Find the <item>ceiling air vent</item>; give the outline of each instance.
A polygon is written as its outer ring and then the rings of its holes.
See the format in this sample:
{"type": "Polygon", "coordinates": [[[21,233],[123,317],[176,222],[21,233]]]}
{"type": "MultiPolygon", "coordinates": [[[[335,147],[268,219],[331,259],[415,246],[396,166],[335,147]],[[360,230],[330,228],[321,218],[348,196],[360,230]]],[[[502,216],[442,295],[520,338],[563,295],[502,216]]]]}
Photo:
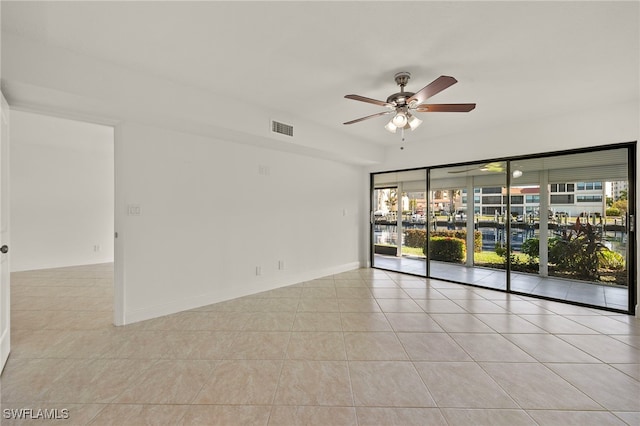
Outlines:
{"type": "Polygon", "coordinates": [[[271,125],[272,132],[281,134],[293,137],[293,126],[272,120],[272,127],[271,125]]]}

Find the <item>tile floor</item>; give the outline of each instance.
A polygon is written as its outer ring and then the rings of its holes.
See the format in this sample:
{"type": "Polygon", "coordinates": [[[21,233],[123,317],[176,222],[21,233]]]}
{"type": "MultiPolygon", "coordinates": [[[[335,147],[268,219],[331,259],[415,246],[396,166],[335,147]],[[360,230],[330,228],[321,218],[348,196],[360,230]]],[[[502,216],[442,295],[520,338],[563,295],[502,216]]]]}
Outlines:
{"type": "MultiPolygon", "coordinates": [[[[549,277],[542,277],[532,274],[512,272],[511,288],[514,291],[561,300],[565,300],[628,312],[628,291],[626,287],[607,286],[572,280],[549,277]]],[[[496,289],[506,290],[506,271],[479,267],[467,267],[463,265],[434,261],[431,265],[430,276],[442,279],[496,289]]],[[[424,276],[426,271],[425,260],[418,258],[375,255],[374,264],[377,268],[424,276]]]]}
{"type": "Polygon", "coordinates": [[[366,268],[352,271],[127,326],[112,327],[112,265],[97,265],[12,274],[12,353],[0,381],[3,424],[48,424],[42,420],[20,422],[4,418],[5,409],[68,409],[69,419],[54,424],[129,425],[151,424],[290,425],[612,425],[640,425],[640,320],[633,317],[366,268]]]}

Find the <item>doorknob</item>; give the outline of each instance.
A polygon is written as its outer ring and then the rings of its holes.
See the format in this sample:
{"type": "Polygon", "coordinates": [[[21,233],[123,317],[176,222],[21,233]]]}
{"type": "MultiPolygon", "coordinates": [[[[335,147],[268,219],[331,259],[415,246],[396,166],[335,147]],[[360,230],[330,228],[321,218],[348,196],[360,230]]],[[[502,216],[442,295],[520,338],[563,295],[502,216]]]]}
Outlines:
{"type": "Polygon", "coordinates": [[[6,245],[2,245],[4,246],[0,247],[0,252],[4,254],[5,254],[9,251],[9,247],[6,245]]]}

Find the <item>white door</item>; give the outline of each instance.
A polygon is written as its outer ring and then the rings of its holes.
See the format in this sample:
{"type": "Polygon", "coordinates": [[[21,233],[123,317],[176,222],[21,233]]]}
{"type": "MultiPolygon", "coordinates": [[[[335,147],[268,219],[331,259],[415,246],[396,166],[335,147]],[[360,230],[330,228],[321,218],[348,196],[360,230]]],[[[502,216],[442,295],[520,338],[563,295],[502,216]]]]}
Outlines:
{"type": "Polygon", "coordinates": [[[9,108],[4,96],[0,92],[0,205],[0,373],[2,370],[7,360],[10,350],[10,285],[9,262],[8,246],[9,246],[9,225],[8,221],[9,205],[9,114],[9,108]]]}

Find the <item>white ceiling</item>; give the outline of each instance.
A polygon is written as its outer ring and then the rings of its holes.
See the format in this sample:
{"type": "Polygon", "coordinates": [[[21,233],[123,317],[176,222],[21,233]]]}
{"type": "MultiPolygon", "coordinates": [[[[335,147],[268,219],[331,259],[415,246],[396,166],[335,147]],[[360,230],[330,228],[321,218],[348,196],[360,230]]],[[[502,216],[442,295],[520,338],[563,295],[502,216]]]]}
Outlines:
{"type": "MultiPolygon", "coordinates": [[[[384,146],[398,143],[398,136],[384,131],[385,117],[346,126],[341,123],[384,110],[380,107],[343,98],[352,93],[383,100],[398,89],[392,77],[398,71],[411,71],[412,77],[406,89],[415,92],[441,75],[452,75],[458,83],[429,100],[434,103],[477,102],[477,109],[469,113],[420,113],[424,123],[417,131],[424,137],[474,131],[499,125],[639,99],[640,20],[638,2],[503,2],[431,2],[101,2],[2,2],[2,32],[106,61],[125,68],[146,73],[201,91],[201,96],[221,102],[228,98],[266,110],[283,111],[346,135],[384,146]]],[[[9,101],[21,103],[21,91],[4,78],[3,82],[9,101]]]]}

